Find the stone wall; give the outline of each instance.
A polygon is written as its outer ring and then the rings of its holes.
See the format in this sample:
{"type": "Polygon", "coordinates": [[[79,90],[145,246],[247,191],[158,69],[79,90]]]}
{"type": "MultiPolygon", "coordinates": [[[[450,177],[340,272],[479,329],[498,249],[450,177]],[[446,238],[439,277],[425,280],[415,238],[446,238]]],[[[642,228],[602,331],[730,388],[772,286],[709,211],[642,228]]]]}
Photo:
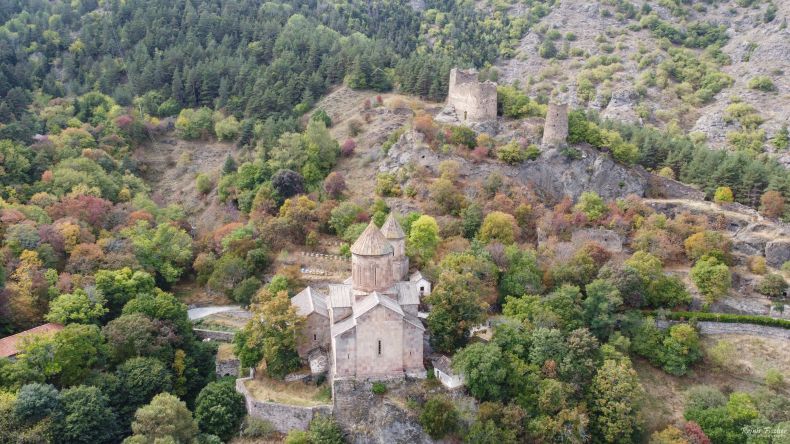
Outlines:
{"type": "Polygon", "coordinates": [[[455,108],[457,119],[463,123],[470,122],[481,122],[496,119],[497,111],[497,100],[496,83],[488,81],[480,83],[477,79],[477,72],[473,70],[462,70],[455,68],[450,71],[449,86],[447,104],[455,108]]]}
{"type": "Polygon", "coordinates": [[[233,358],[235,359],[221,360],[217,360],[215,364],[215,373],[218,378],[229,376],[239,376],[240,366],[241,368],[239,359],[233,358]]]}
{"type": "MultiPolygon", "coordinates": [[[[701,321],[696,323],[700,333],[704,335],[729,334],[742,334],[790,340],[790,329],[785,329],[778,327],[739,323],[728,323],[709,321],[701,321]]],[[[656,325],[660,328],[667,328],[667,327],[680,321],[674,321],[656,320],[656,325]]]]}
{"type": "Polygon", "coordinates": [[[650,175],[649,180],[649,186],[648,195],[655,198],[674,199],[680,199],[705,200],[705,193],[688,185],[682,183],[675,180],[656,175],[650,175]]]}
{"type": "Polygon", "coordinates": [[[235,334],[234,332],[218,331],[214,330],[194,329],[193,330],[199,339],[207,339],[224,342],[232,342],[235,334]]]}
{"type": "Polygon", "coordinates": [[[599,244],[609,251],[615,253],[619,253],[623,251],[623,239],[617,232],[610,230],[599,228],[589,228],[575,231],[572,233],[571,242],[577,250],[590,242],[594,242],[599,244]]]}
{"type": "Polygon", "coordinates": [[[559,146],[567,142],[568,132],[568,105],[550,102],[548,108],[544,126],[544,130],[542,142],[543,146],[559,146]]]}
{"type": "Polygon", "coordinates": [[[331,405],[306,407],[296,406],[257,400],[249,393],[245,384],[250,378],[242,378],[236,380],[236,390],[244,396],[247,412],[250,416],[264,420],[269,421],[278,432],[285,433],[293,429],[306,430],[313,418],[317,415],[331,416],[333,410],[331,405]]]}

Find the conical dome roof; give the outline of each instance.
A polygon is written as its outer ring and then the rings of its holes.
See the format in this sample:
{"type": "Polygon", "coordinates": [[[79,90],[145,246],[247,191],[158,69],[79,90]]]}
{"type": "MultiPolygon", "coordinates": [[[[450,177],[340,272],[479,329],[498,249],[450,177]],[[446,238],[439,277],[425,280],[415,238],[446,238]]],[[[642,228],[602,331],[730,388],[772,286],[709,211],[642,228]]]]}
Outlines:
{"type": "Polygon", "coordinates": [[[382,226],[381,229],[382,234],[388,239],[392,240],[405,238],[405,234],[402,228],[396,219],[393,212],[390,212],[386,220],[382,226]]]}
{"type": "Polygon", "coordinates": [[[372,221],[366,228],[350,249],[353,254],[364,256],[380,256],[393,253],[393,249],[391,245],[376,225],[372,221]]]}

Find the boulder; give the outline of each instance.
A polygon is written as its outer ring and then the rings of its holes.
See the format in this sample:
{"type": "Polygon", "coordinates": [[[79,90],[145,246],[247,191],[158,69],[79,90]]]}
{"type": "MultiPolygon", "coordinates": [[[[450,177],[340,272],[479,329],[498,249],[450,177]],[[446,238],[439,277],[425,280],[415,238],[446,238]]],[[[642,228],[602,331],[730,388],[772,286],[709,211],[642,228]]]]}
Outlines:
{"type": "Polygon", "coordinates": [[[765,254],[767,264],[772,267],[779,268],[786,262],[790,261],[790,239],[777,239],[766,243],[765,254]]]}

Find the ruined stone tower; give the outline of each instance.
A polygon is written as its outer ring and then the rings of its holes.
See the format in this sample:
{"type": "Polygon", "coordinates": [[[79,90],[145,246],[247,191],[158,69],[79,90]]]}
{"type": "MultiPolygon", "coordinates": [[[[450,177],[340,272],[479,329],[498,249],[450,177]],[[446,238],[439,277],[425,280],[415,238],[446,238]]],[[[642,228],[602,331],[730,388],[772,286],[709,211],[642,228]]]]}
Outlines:
{"type": "Polygon", "coordinates": [[[543,146],[559,146],[566,143],[568,135],[568,107],[567,103],[558,103],[553,101],[549,103],[545,122],[542,143],[543,146]]]}
{"type": "Polygon", "coordinates": [[[490,81],[482,82],[477,81],[478,75],[475,70],[461,70],[454,67],[450,72],[449,87],[447,104],[454,107],[458,119],[462,122],[484,122],[496,119],[497,109],[497,100],[496,83],[490,81]]]}

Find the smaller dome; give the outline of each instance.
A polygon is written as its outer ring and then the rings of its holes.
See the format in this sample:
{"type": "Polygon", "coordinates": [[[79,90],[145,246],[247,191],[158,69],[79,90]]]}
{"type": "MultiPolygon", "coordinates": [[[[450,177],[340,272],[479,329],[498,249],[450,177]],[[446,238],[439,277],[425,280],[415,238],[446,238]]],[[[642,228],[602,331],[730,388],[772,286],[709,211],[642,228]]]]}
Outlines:
{"type": "Polygon", "coordinates": [[[386,220],[382,226],[381,229],[382,234],[388,239],[392,240],[405,238],[405,234],[402,228],[396,219],[393,212],[390,212],[386,220]]]}
{"type": "Polygon", "coordinates": [[[350,249],[353,254],[363,256],[381,256],[393,253],[393,247],[375,224],[372,221],[366,228],[350,249]]]}

